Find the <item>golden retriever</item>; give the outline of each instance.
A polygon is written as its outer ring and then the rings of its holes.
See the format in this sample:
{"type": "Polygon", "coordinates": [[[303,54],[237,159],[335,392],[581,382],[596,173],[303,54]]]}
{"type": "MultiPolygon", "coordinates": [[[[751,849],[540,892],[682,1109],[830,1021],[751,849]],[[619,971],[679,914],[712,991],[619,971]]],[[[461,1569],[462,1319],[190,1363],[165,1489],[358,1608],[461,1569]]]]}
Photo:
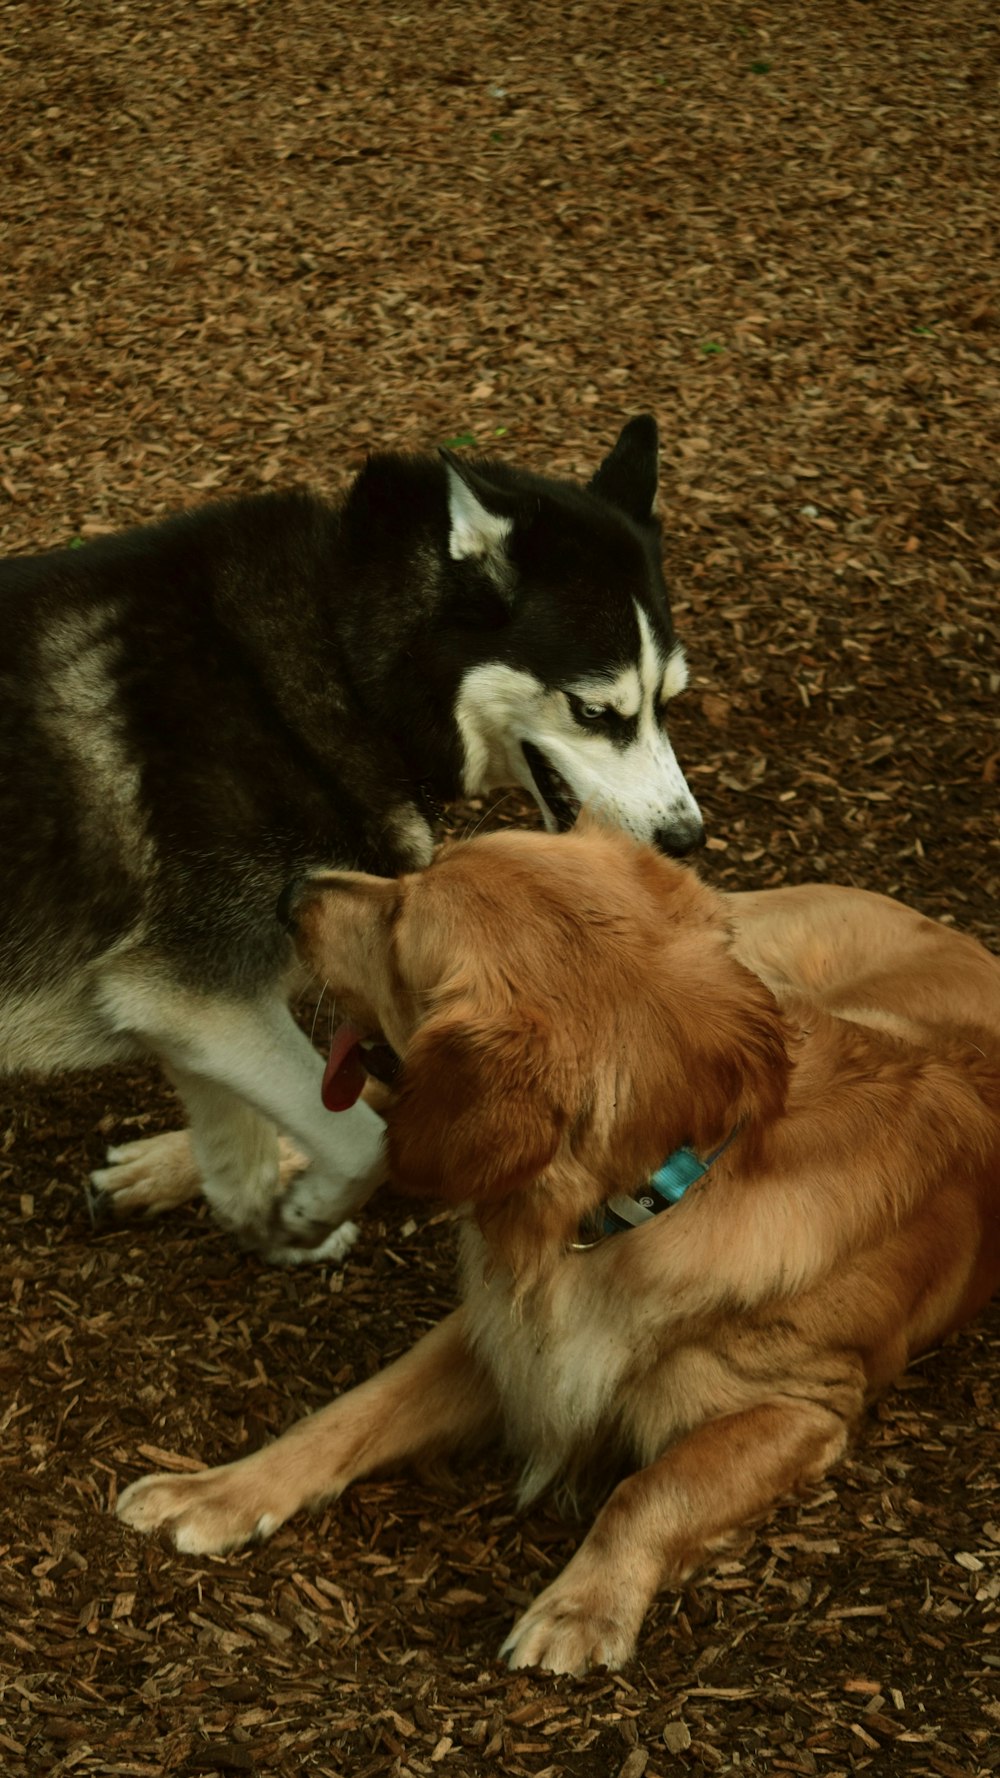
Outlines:
{"type": "Polygon", "coordinates": [[[978,1311],[1000,1278],[1000,964],[975,942],[877,894],[811,886],[723,897],[682,866],[588,824],[563,838],[512,831],[446,846],[428,870],[392,881],[339,872],[310,878],[296,905],[300,947],[354,1021],[336,1041],[325,1084],[328,1105],[348,1101],[363,1080],[353,1042],[360,1035],[387,1041],[404,1061],[387,1119],[390,1172],[399,1188],[463,1206],[463,1305],[384,1371],[244,1460],[202,1473],[146,1477],[122,1495],[120,1516],[142,1530],[168,1526],[181,1551],[220,1552],[271,1532],[301,1507],[337,1496],[352,1479],[429,1454],[478,1445],[501,1430],[522,1461],[521,1499],[617,1463],[628,1468],[568,1566],[520,1618],[503,1647],[512,1664],[575,1674],[628,1661],[649,1603],[787,1493],[816,1480],[840,1457],[866,1403],[917,1354],[978,1311]],[[639,1226],[592,1241],[594,1219],[613,1194],[635,1194],[680,1144],[704,1156],[726,1144],[707,1172],[675,1205],[639,1226]]]}

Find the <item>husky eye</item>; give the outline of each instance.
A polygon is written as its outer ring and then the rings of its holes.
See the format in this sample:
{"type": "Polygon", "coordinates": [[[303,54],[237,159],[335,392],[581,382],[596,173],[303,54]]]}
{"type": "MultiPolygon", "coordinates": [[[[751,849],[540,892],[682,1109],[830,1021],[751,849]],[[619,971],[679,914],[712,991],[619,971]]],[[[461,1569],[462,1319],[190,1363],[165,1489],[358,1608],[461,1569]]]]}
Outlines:
{"type": "Polygon", "coordinates": [[[566,695],[571,712],[576,720],[584,725],[608,724],[618,715],[612,708],[586,701],[567,691],[566,695]]]}

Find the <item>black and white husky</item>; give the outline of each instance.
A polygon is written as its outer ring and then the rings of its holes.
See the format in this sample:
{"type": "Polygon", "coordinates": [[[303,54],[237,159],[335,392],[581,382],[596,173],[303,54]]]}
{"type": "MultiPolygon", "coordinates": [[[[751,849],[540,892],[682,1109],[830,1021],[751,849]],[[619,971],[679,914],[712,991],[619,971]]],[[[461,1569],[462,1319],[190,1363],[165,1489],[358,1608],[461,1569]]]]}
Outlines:
{"type": "Polygon", "coordinates": [[[363,1103],[335,1119],[321,1105],[322,1061],[287,1010],[297,982],[290,944],[275,912],[283,887],[305,869],[325,864],[393,875],[429,861],[432,813],[442,800],[520,785],[533,795],[550,830],[570,825],[582,803],[639,837],[681,854],[700,842],[702,821],[664,731],[665,705],[685,685],[685,660],[673,637],[654,521],[657,428],[647,416],[630,421],[586,489],[490,461],[372,456],[340,506],[297,493],[241,498],[84,546],[0,564],[0,899],[0,1069],[47,1071],[158,1056],[186,1105],[191,1130],[113,1149],[93,1184],[118,1213],[160,1210],[203,1189],[218,1219],[271,1259],[340,1256],[356,1232],[346,1220],[376,1180],[382,1124],[363,1103]],[[276,1125],[309,1157],[290,1161],[276,1125]]]}

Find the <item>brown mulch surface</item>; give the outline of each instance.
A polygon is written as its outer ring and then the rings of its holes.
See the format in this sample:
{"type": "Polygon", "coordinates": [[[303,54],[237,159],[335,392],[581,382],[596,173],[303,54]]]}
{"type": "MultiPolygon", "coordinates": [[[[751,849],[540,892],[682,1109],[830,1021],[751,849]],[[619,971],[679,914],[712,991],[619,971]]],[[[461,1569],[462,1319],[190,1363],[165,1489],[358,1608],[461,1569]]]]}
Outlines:
{"type": "MultiPolygon", "coordinates": [[[[477,5],[177,0],[10,0],[0,8],[0,548],[40,548],[226,492],[298,480],[340,487],[369,446],[420,448],[465,435],[534,466],[587,473],[629,413],[652,408],[663,425],[665,549],[693,674],[673,729],[713,833],[705,868],[722,884],[766,884],[823,876],[892,891],[1000,946],[998,383],[997,223],[1000,25],[993,0],[768,0],[761,4],[482,0],[477,5]]],[[[120,1529],[108,1509],[127,1480],[174,1457],[218,1460],[253,1446],[399,1351],[453,1299],[449,1230],[384,1196],[345,1270],[283,1274],[240,1256],[198,1211],[93,1238],[79,1185],[109,1139],[172,1124],[170,1097],[153,1076],[106,1073],[10,1091],[0,1118],[0,1170],[6,1175],[0,1471],[0,1768],[20,1774],[531,1774],[663,1778],[666,1773],[979,1775],[1000,1770],[1000,1316],[996,1309],[914,1370],[873,1415],[864,1443],[812,1498],[777,1512],[748,1548],[654,1610],[629,1672],[576,1684],[505,1673],[494,1654],[514,1614],[571,1552],[580,1531],[547,1506],[516,1514],[503,1465],[480,1466],[451,1483],[378,1482],[235,1559],[185,1559],[120,1529]]]]}

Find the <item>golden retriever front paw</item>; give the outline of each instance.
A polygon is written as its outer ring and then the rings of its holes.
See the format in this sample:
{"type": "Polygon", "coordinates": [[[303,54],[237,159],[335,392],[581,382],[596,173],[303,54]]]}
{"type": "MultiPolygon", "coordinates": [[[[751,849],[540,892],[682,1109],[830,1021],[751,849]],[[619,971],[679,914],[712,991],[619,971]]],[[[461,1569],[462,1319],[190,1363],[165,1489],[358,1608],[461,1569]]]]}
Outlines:
{"type": "Polygon", "coordinates": [[[127,1525],[146,1533],[168,1530],[178,1551],[192,1554],[220,1554],[270,1535],[283,1521],[285,1515],[270,1509],[246,1477],[239,1474],[239,1464],[187,1475],[150,1475],[130,1485],[120,1497],[116,1513],[127,1525]]]}
{"type": "Polygon", "coordinates": [[[590,1592],[566,1587],[559,1580],[543,1592],[516,1623],[499,1652],[512,1668],[532,1667],[581,1678],[595,1668],[619,1669],[632,1657],[640,1622],[632,1622],[630,1613],[621,1612],[607,1596],[595,1598],[590,1592]]]}
{"type": "Polygon", "coordinates": [[[118,1145],[107,1150],[107,1165],[91,1173],[88,1191],[88,1205],[94,1225],[99,1227],[108,1220],[131,1216],[156,1217],[197,1197],[201,1188],[201,1176],[192,1151],[189,1132],[185,1130],[159,1134],[118,1145]]]}

